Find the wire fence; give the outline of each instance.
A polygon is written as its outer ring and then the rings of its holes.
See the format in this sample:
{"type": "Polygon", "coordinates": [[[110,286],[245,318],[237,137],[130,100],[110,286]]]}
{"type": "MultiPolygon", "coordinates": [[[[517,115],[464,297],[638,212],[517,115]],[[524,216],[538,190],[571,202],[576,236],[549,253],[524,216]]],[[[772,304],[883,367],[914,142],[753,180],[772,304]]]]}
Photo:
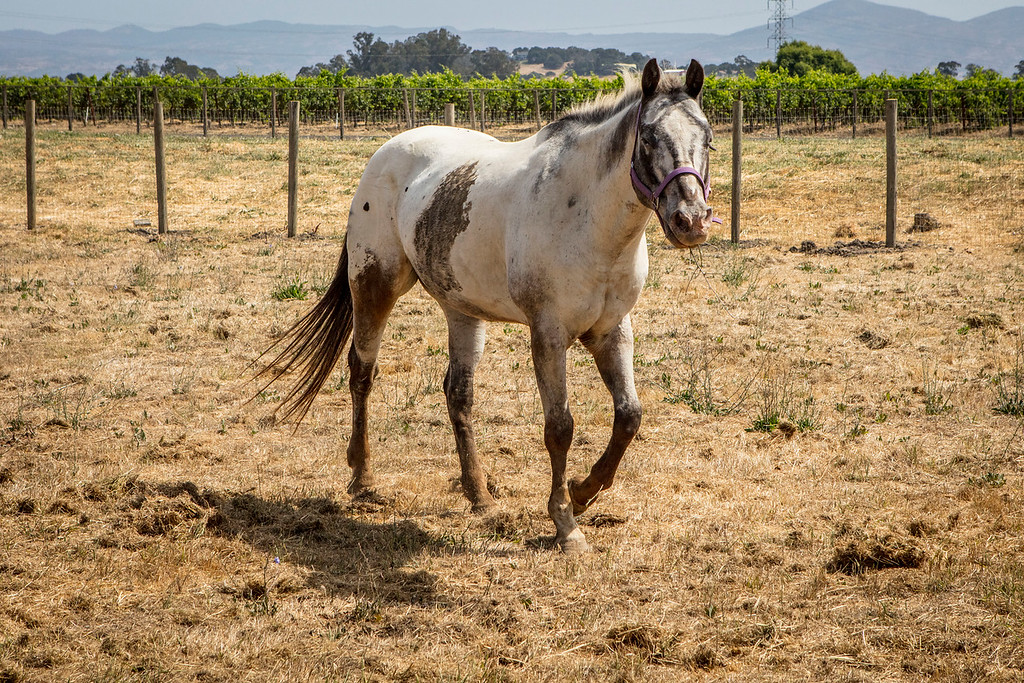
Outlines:
{"type": "MultiPolygon", "coordinates": [[[[152,125],[154,101],[162,101],[168,126],[181,134],[269,134],[274,137],[288,121],[288,101],[299,101],[304,135],[341,137],[392,134],[404,128],[445,123],[445,105],[453,104],[455,125],[494,131],[506,137],[524,137],[596,95],[593,90],[566,88],[378,88],[165,86],[150,88],[120,85],[95,86],[53,85],[39,92],[3,87],[2,120],[4,128],[23,123],[25,102],[32,96],[37,102],[36,121],[38,125],[77,127],[134,127],[138,133],[152,125]]],[[[718,90],[706,96],[702,105],[712,125],[721,130],[731,127],[732,101],[740,95],[745,107],[744,133],[758,136],[808,135],[850,136],[881,133],[884,128],[886,99],[898,101],[899,129],[931,135],[965,135],[983,133],[1013,137],[1020,132],[1021,98],[1013,87],[985,89],[849,90],[792,88],[756,89],[734,93],[718,90]]]]}

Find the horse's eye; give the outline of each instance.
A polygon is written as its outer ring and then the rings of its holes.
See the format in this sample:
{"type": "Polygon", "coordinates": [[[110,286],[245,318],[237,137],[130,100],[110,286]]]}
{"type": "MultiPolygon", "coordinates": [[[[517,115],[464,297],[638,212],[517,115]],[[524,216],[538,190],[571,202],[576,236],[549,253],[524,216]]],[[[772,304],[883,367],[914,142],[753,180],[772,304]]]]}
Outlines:
{"type": "Polygon", "coordinates": [[[707,146],[709,150],[713,151],[717,151],[717,149],[714,145],[709,142],[707,146]]]}

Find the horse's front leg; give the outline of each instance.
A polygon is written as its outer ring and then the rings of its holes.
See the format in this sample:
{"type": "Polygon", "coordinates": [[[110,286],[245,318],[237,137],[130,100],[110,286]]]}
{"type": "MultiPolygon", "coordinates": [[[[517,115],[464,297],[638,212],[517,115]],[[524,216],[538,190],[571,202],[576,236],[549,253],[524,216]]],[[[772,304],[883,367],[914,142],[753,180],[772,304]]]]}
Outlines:
{"type": "Polygon", "coordinates": [[[566,353],[569,343],[568,334],[558,325],[547,326],[531,323],[531,339],[532,353],[538,385],[545,416],[544,436],[551,463],[552,480],[551,491],[548,503],[548,512],[556,528],[555,544],[566,553],[586,552],[588,546],[583,534],[576,524],[565,471],[568,451],[571,445],[574,427],[573,420],[568,404],[566,380],[566,353]]]}
{"type": "Polygon", "coordinates": [[[569,484],[575,514],[581,514],[594,502],[601,491],[610,487],[625,451],[639,429],[642,411],[635,388],[633,370],[633,337],[630,320],[628,316],[613,330],[607,334],[599,336],[584,336],[581,340],[591,352],[604,382],[612,395],[614,408],[614,420],[611,438],[607,447],[584,480],[573,479],[569,484]]]}

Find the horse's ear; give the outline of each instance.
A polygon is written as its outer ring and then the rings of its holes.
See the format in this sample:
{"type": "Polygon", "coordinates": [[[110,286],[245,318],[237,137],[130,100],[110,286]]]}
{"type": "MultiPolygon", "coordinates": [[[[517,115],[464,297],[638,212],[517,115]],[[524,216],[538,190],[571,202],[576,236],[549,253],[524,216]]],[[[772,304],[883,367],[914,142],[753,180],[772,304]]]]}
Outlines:
{"type": "Polygon", "coordinates": [[[692,59],[687,69],[685,79],[685,91],[692,97],[696,99],[702,90],[705,76],[703,66],[697,61],[692,59]]]}
{"type": "Polygon", "coordinates": [[[646,63],[642,76],[641,85],[642,83],[642,91],[644,98],[649,98],[653,96],[660,81],[661,72],[656,59],[652,58],[646,63]]]}

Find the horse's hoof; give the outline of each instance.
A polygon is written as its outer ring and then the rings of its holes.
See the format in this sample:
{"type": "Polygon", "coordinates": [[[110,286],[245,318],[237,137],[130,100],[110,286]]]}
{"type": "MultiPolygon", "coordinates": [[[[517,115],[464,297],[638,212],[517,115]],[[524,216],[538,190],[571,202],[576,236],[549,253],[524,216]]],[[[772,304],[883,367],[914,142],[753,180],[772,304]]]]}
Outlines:
{"type": "Polygon", "coordinates": [[[577,492],[584,482],[578,478],[572,478],[568,483],[568,488],[573,507],[573,515],[578,516],[582,514],[598,499],[597,494],[588,500],[584,500],[577,492]]]}
{"type": "Polygon", "coordinates": [[[354,476],[350,481],[347,488],[348,493],[354,497],[359,496],[367,492],[372,492],[375,485],[375,479],[373,475],[368,473],[364,473],[358,476],[354,476]]]}
{"type": "Polygon", "coordinates": [[[564,554],[579,554],[587,552],[591,549],[582,532],[577,527],[563,539],[556,539],[556,545],[564,554]]]}
{"type": "Polygon", "coordinates": [[[499,509],[497,504],[493,501],[475,503],[472,505],[471,510],[472,514],[482,516],[488,516],[498,511],[499,509]]]}

